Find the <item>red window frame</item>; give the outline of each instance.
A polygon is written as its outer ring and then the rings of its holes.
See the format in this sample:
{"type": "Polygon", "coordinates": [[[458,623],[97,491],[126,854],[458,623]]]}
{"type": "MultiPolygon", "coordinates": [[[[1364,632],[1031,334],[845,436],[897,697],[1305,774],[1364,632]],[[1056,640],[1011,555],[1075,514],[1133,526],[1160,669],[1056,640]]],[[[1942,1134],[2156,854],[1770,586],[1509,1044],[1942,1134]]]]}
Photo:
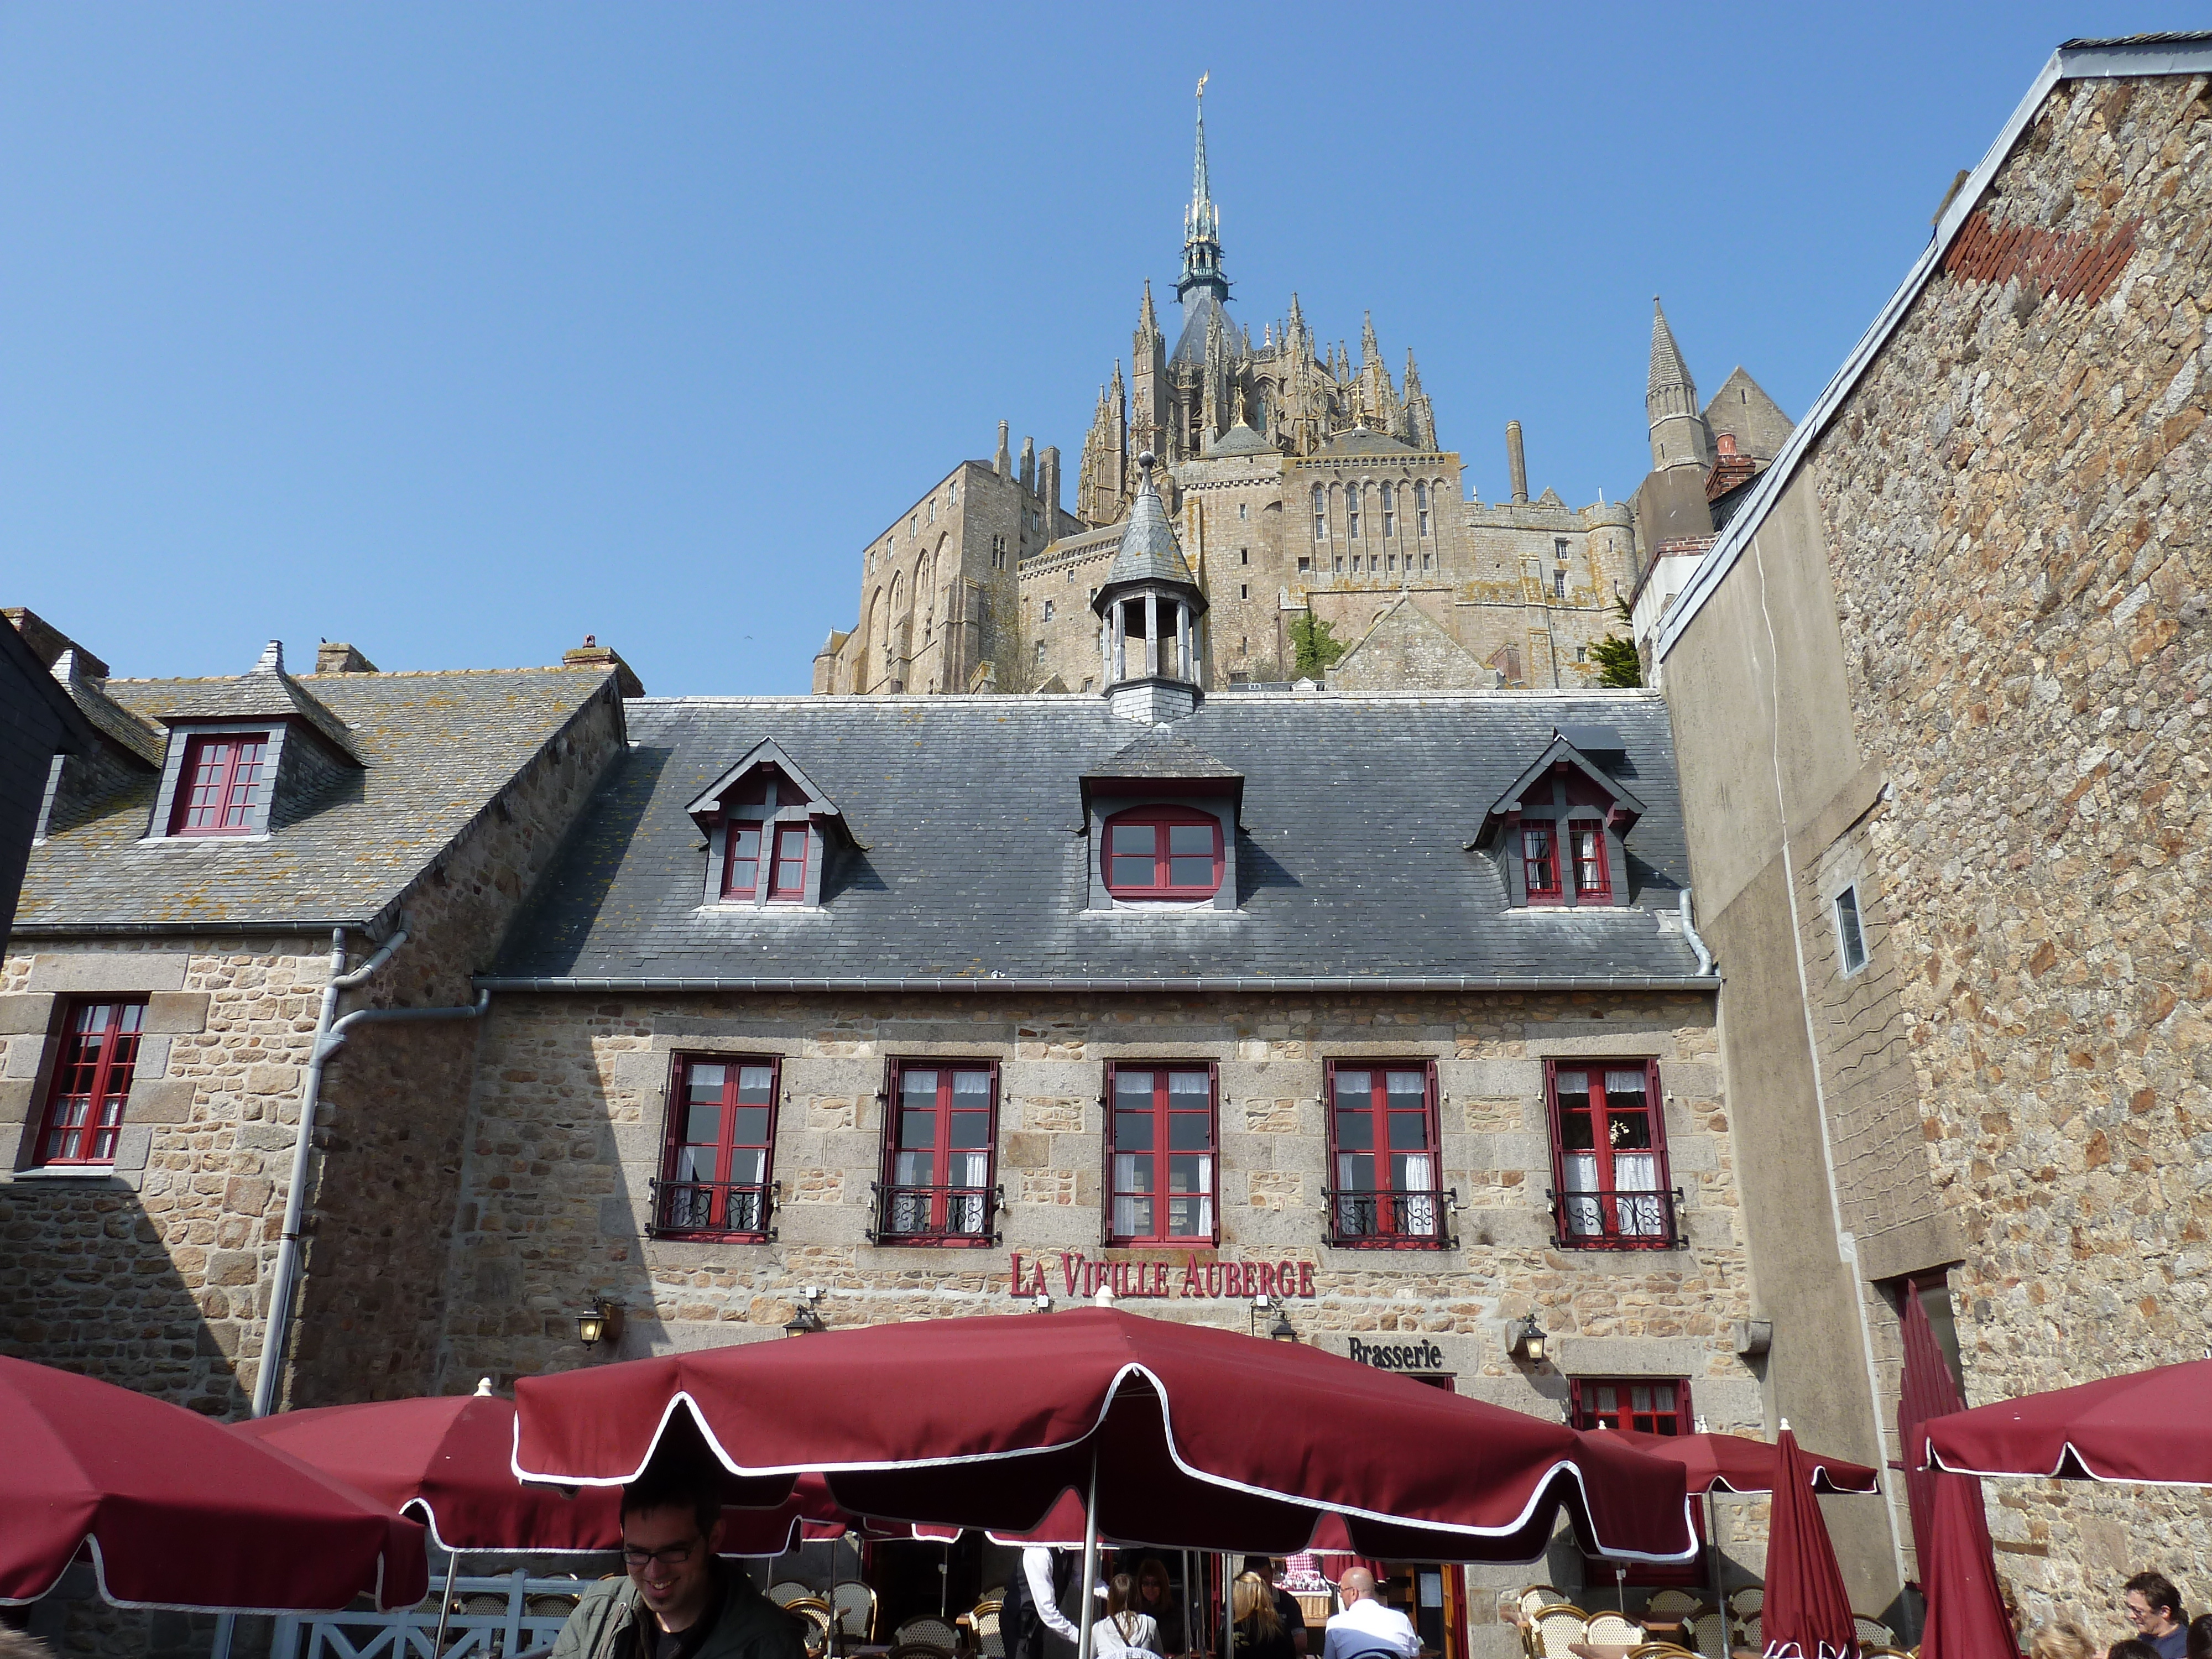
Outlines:
{"type": "Polygon", "coordinates": [[[1531,905],[1564,903],[1565,896],[1557,822],[1551,819],[1523,821],[1520,831],[1527,902],[1531,905]]]}
{"type": "Polygon", "coordinates": [[[763,1243],[772,1236],[775,1143],[781,1097],[781,1060],[773,1054],[678,1054],[672,1061],[664,1152],[653,1213],[653,1233],[659,1237],[763,1243]],[[702,1074],[716,1068],[723,1073],[717,1085],[702,1074]]]}
{"type": "Polygon", "coordinates": [[[1442,1249],[1445,1220],[1437,1075],[1433,1060],[1344,1060],[1326,1062],[1328,1187],[1334,1194],[1330,1230],[1334,1244],[1402,1249],[1442,1249]],[[1403,1098],[1389,1088],[1393,1074],[1419,1073],[1421,1103],[1417,1109],[1392,1103],[1403,1098]],[[1427,1184],[1417,1188],[1400,1180],[1404,1158],[1423,1156],[1429,1163],[1427,1184]],[[1341,1079],[1363,1075],[1368,1079],[1364,1107],[1346,1108],[1341,1079]],[[1389,1185],[1376,1186],[1372,1168],[1378,1146],[1390,1161],[1389,1185]],[[1345,1161],[1365,1158],[1369,1185],[1355,1188],[1345,1161]],[[1400,1144],[1408,1118],[1417,1118],[1422,1139],[1419,1147],[1400,1144]],[[1425,1194],[1421,1201],[1405,1199],[1387,1202],[1359,1194],[1425,1194]],[[1346,1146],[1346,1130],[1359,1132],[1364,1146],[1346,1146]]]}
{"type": "Polygon", "coordinates": [[[270,733],[246,732],[198,734],[187,737],[177,780],[168,834],[183,837],[250,834],[253,793],[261,781],[267,764],[270,733]]]}
{"type": "MultiPolygon", "coordinates": [[[[1219,890],[1225,868],[1224,837],[1219,819],[1209,812],[1182,806],[1153,805],[1133,808],[1109,817],[1102,829],[1100,854],[1102,878],[1108,890],[1115,898],[1197,900],[1213,897],[1219,890]],[[1204,855],[1192,849],[1176,852],[1173,830],[1177,828],[1204,828],[1211,832],[1210,877],[1203,884],[1176,881],[1176,864],[1194,865],[1204,855]],[[1151,828],[1152,877],[1148,884],[1120,880],[1116,865],[1130,866],[1148,854],[1135,850],[1117,853],[1119,830],[1151,828]]],[[[1185,876],[1196,873],[1186,867],[1185,876]]]]}
{"type": "Polygon", "coordinates": [[[1613,895],[1605,825],[1601,817],[1574,817],[1566,822],[1567,854],[1573,868],[1577,902],[1594,900],[1611,903],[1613,895]]]}
{"type": "Polygon", "coordinates": [[[757,896],[763,824],[761,820],[732,818],[726,827],[724,880],[721,895],[726,898],[751,900],[757,896]]]}
{"type": "Polygon", "coordinates": [[[71,1002],[64,1008],[59,1056],[54,1067],[37,1144],[40,1166],[112,1166],[140,1045],[146,1004],[144,1000],[107,1001],[85,1000],[71,1002]]]}
{"type": "Polygon", "coordinates": [[[1547,1107],[1553,1164],[1556,1239],[1561,1246],[1610,1249],[1673,1249],[1680,1242],[1665,1139],[1664,1112],[1656,1060],[1638,1057],[1617,1060],[1547,1060],[1546,1067],[1547,1107]],[[1632,1107],[1615,1099],[1607,1075],[1632,1073],[1641,1076],[1643,1106],[1632,1107]],[[1621,1186],[1618,1180],[1625,1161],[1641,1157],[1650,1158],[1649,1185],[1621,1186]],[[1583,1077],[1582,1091],[1561,1092],[1562,1075],[1583,1077]],[[1588,1170],[1572,1169],[1571,1160],[1589,1158],[1588,1170]],[[1588,1174],[1588,1184],[1570,1185],[1570,1176],[1588,1174]]]}
{"type": "Polygon", "coordinates": [[[1693,1422],[1688,1379],[1595,1377],[1575,1376],[1570,1379],[1570,1407],[1572,1426],[1578,1430],[1609,1428],[1664,1435],[1689,1434],[1693,1422]]]}
{"type": "Polygon", "coordinates": [[[989,1247],[997,1242],[996,1200],[1000,1091],[999,1062],[992,1058],[949,1056],[896,1059],[889,1063],[876,1239],[881,1243],[965,1248],[989,1247]],[[986,1079],[984,1106],[962,1105],[959,1079],[980,1075],[986,1079]],[[951,1181],[955,1158],[971,1158],[981,1157],[981,1181],[951,1181]],[[933,1079],[924,1090],[909,1091],[909,1080],[927,1073],[933,1079]]]}
{"type": "Polygon", "coordinates": [[[1129,1061],[1109,1063],[1103,1097],[1106,1211],[1104,1233],[1108,1244],[1203,1248],[1218,1245],[1220,1232],[1218,1069],[1215,1062],[1129,1061]],[[1203,1078],[1205,1108],[1174,1106],[1172,1100],[1197,1091],[1174,1088],[1173,1079],[1203,1078]],[[1150,1079],[1126,1110],[1121,1104],[1123,1079],[1136,1074],[1150,1079]],[[1194,1214],[1199,1225],[1188,1231],[1174,1231],[1178,1216],[1188,1220],[1194,1214]],[[1197,1159],[1196,1167],[1177,1170],[1177,1160],[1197,1159]],[[1149,1224],[1138,1224],[1139,1204],[1149,1224]],[[1191,1131],[1202,1128],[1202,1145],[1191,1131]],[[1185,1144],[1175,1144],[1180,1129],[1185,1144]]]}
{"type": "Polygon", "coordinates": [[[773,824],[773,849],[768,897],[770,902],[798,902],[805,899],[811,826],[804,822],[778,821],[773,824]]]}

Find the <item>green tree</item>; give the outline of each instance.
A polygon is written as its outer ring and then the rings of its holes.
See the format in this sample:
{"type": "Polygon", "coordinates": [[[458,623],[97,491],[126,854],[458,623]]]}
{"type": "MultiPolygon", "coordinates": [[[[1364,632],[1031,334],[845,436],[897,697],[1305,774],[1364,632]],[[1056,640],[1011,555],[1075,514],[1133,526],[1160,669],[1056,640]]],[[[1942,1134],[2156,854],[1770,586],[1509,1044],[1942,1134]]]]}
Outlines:
{"type": "MultiPolygon", "coordinates": [[[[1644,685],[1639,655],[1632,639],[1610,635],[1590,647],[1591,654],[1601,668],[1597,684],[1605,688],[1632,689],[1644,685]]],[[[1623,622],[1629,624],[1632,635],[1632,616],[1627,599],[1616,598],[1614,608],[1623,622]]]]}
{"type": "Polygon", "coordinates": [[[1293,620],[1291,628],[1296,678],[1320,678],[1346,653],[1349,647],[1334,639],[1331,625],[1307,611],[1293,620]]]}

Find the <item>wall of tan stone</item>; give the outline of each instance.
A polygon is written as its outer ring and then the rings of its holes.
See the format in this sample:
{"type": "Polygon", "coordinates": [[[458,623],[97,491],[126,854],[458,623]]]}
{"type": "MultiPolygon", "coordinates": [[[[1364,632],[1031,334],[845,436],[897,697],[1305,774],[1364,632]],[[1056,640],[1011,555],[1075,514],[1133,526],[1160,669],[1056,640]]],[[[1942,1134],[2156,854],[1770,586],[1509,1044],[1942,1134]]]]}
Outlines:
{"type": "MultiPolygon", "coordinates": [[[[329,935],[307,933],[152,941],[23,940],[0,971],[0,1022],[15,1142],[35,1133],[54,1058],[57,1000],[84,994],[148,994],[147,1027],[113,1173],[57,1179],[17,1167],[0,1175],[0,1232],[17,1270],[0,1278],[0,1346],[11,1353],[94,1375],[219,1416],[244,1412],[258,1375],[307,1067],[329,963],[329,935]]],[[[322,1376],[313,1401],[421,1391],[458,1156],[471,1039],[434,1027],[368,1029],[329,1071],[321,1186],[314,1203],[301,1353],[319,1356],[322,1376]]],[[[524,769],[511,789],[395,907],[410,911],[416,937],[343,1007],[465,1002],[468,973],[486,964],[515,908],[614,752],[623,727],[612,679],[524,769]]]]}
{"type": "MultiPolygon", "coordinates": [[[[2212,100],[2203,76],[2061,86],[1980,204],[1986,222],[2121,250],[2109,287],[2068,295],[2022,276],[1941,275],[1929,285],[1815,451],[1854,721],[1890,777],[1893,801],[1867,823],[1933,1176],[1970,1242],[1954,1285],[1969,1395],[1976,1401],[2203,1354],[2212,1199],[2212,1012],[2201,935],[2212,898],[2204,863],[2212,641],[2203,596],[2212,569],[2212,441],[2203,430],[2212,378],[2206,295],[2212,259],[2212,100]]],[[[2188,1585],[2193,1607],[2212,1595],[2212,1510],[2199,1494],[2029,1486],[1996,1489],[1990,1511],[2002,1565],[2034,1611],[2056,1603],[2108,1631],[2117,1577],[2156,1565],[2188,1585]]]]}
{"type": "MultiPolygon", "coordinates": [[[[1567,1386],[1557,1368],[1532,1372],[1505,1352],[1505,1324],[1534,1310],[1571,1370],[1585,1374],[1686,1376],[1715,1425],[1757,1425],[1759,1389],[1735,1356],[1729,1330],[1749,1305],[1708,999],[1659,994],[1610,998],[1133,998],[1103,1006],[1068,999],[501,996],[483,1036],[459,1227],[447,1266],[448,1320],[440,1388],[591,1363],[574,1340],[574,1313],[602,1296],[627,1309],[623,1354],[779,1337],[799,1286],[822,1285],[831,1325],[1023,1308],[1010,1294],[1009,1252],[1047,1255],[1055,1299],[1065,1304],[1060,1255],[1184,1262],[1175,1251],[1102,1250],[1100,1092],[1106,1059],[1212,1060],[1220,1065],[1222,1260],[1311,1263],[1319,1296],[1290,1304],[1301,1338],[1342,1350],[1351,1336],[1416,1331],[1437,1341],[1462,1391],[1530,1411],[1557,1413],[1567,1386]],[[1674,1178],[1688,1194],[1686,1248],[1656,1252],[1561,1251],[1553,1245],[1541,1060],[1546,1055],[1659,1057],[1674,1178]],[[1460,1248],[1438,1253],[1331,1249],[1322,1245],[1322,1062],[1356,1055],[1435,1059],[1443,1094],[1443,1176],[1468,1206],[1455,1218],[1460,1248]],[[990,1251],[873,1247],[865,1238],[879,1155],[885,1058],[951,1054],[996,1057],[1003,1067],[999,1176],[1007,1199],[1003,1246],[990,1251]],[[672,1055],[682,1051],[774,1054],[784,1063],[775,1173],[784,1187],[776,1242],[762,1245],[661,1242],[645,1236],[664,1133],[672,1055]]],[[[1246,1328],[1245,1303],[1169,1299],[1131,1305],[1246,1328]]]]}

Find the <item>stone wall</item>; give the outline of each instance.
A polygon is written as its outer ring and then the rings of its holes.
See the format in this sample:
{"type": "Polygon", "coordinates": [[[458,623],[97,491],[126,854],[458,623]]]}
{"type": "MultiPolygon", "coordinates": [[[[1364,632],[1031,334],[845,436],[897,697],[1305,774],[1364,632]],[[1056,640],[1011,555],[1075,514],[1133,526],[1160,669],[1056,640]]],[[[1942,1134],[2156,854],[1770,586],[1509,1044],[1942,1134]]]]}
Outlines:
{"type": "MultiPolygon", "coordinates": [[[[587,1363],[574,1335],[574,1311],[602,1296],[624,1306],[623,1355],[779,1336],[800,1285],[827,1287],[822,1313],[831,1325],[1022,1308],[1011,1295],[1009,1251],[1046,1259],[1054,1298],[1066,1305],[1060,1255],[1185,1264],[1187,1251],[1102,1249],[1100,1097],[1105,1060],[1212,1060],[1220,1073],[1222,1260],[1310,1263],[1318,1296],[1289,1304],[1300,1338],[1343,1351],[1352,1335],[1417,1331],[1437,1341],[1462,1391],[1529,1411],[1557,1412],[1567,1386],[1557,1368],[1532,1370],[1507,1356],[1505,1326],[1534,1310],[1572,1371],[1686,1376],[1716,1426],[1759,1424],[1758,1386],[1735,1357],[1729,1330],[1749,1306],[1708,998],[1628,994],[1617,997],[1132,998],[1109,1006],[992,997],[501,996],[482,1037],[459,1219],[449,1258],[442,1389],[587,1363]],[[1542,1058],[1658,1056],[1674,1181],[1687,1193],[1685,1247],[1650,1252],[1559,1251],[1553,1243],[1542,1058]],[[878,1247],[866,1242],[887,1057],[994,1057],[1002,1066],[998,1176],[1007,1197],[1003,1246],[990,1250],[878,1247]],[[1377,1251],[1323,1245],[1322,1061],[1358,1056],[1436,1060],[1442,1094],[1443,1179],[1463,1201],[1451,1250],[1377,1251]],[[775,1054],[783,1064],[775,1176],[783,1185],[776,1240],[764,1244],[679,1243],[647,1237],[673,1055],[684,1052],[775,1054]]],[[[1130,1304],[1164,1316],[1249,1325],[1247,1301],[1167,1299],[1130,1304]]]]}
{"type": "MultiPolygon", "coordinates": [[[[2212,977],[2207,977],[2212,637],[2204,596],[2212,571],[2212,443],[2203,429],[2212,375],[2205,296],[2212,232],[2212,107],[2202,77],[2062,84],[1998,174],[1979,219],[2021,244],[2075,249],[2074,264],[1973,258],[1932,280],[1813,452],[1839,612],[1852,721],[1891,791],[1856,836],[1894,979],[1892,1098],[1918,1103],[1902,1133],[1920,1151],[1966,1243],[1953,1282],[1967,1389],[1975,1402],[2203,1354],[2212,1203],[2212,977]],[[2100,248],[2121,252],[2099,282],[2071,280],[2100,248]]],[[[1999,1564],[2038,1617],[2057,1604],[2111,1639],[2117,1579],[2152,1565],[2183,1582],[2193,1607],[2212,1595],[2212,1516],[2198,1493],[1993,1484],[1999,1564]]],[[[1847,1065],[1850,1044],[1842,1030],[1825,1042],[1827,1064],[1847,1065]]]]}
{"type": "MultiPolygon", "coordinates": [[[[327,933],[282,933],[124,942],[42,939],[0,966],[0,1133],[14,1137],[9,1173],[0,1174],[0,1231],[16,1270],[0,1279],[0,1347],[222,1416],[245,1410],[258,1372],[306,1069],[331,957],[327,933]],[[69,996],[146,995],[146,1027],[113,1171],[58,1176],[27,1167],[69,996]]],[[[329,1073],[325,1181],[314,1212],[301,1352],[327,1356],[313,1401],[421,1390],[459,1145],[471,1039],[433,1027],[368,1028],[329,1073]]],[[[393,908],[410,911],[416,938],[348,1006],[436,1005],[468,1000],[467,974],[487,963],[517,905],[619,744],[622,718],[611,678],[393,908]]]]}

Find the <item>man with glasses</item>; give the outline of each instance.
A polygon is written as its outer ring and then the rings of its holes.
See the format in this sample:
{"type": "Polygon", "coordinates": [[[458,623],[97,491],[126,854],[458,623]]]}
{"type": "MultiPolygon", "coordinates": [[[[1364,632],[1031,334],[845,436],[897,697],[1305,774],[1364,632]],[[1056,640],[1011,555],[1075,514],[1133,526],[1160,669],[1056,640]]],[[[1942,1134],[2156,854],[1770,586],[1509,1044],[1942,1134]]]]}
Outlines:
{"type": "Polygon", "coordinates": [[[2185,1659],[2187,1650],[2188,1622],[2177,1587],[2162,1574],[2148,1571],[2130,1577],[2124,1585],[2124,1610],[2130,1622],[2135,1626],[2140,1639],[2154,1649],[2164,1659],[2185,1659]]]}
{"type": "Polygon", "coordinates": [[[639,1479],[625,1486],[620,1511],[627,1577],[602,1581],[584,1593],[553,1647],[551,1659],[806,1659],[799,1621],[763,1596],[743,1571],[724,1565],[714,1554],[723,1535],[719,1485],[702,1445],[691,1455],[659,1455],[639,1479]]]}

